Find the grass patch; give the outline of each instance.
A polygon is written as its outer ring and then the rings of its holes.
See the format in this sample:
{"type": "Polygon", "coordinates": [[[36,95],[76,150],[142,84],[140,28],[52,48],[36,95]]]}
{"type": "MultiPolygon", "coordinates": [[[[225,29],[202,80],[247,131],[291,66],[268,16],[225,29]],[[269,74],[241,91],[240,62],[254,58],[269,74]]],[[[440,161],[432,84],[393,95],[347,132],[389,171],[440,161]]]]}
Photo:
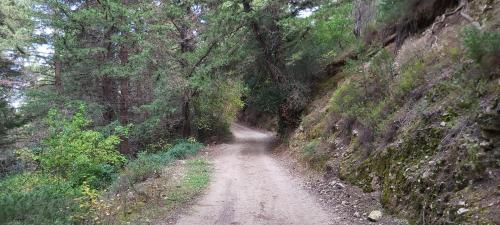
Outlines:
{"type": "Polygon", "coordinates": [[[137,159],[129,162],[125,167],[123,171],[113,184],[112,189],[116,191],[122,191],[130,187],[134,184],[145,180],[158,174],[162,168],[171,162],[177,159],[184,159],[191,155],[195,155],[203,146],[202,144],[193,140],[181,140],[176,144],[165,149],[161,152],[154,153],[142,152],[138,155],[137,159]]]}
{"type": "Polygon", "coordinates": [[[316,149],[319,143],[319,140],[315,139],[317,140],[313,140],[305,145],[302,150],[302,152],[301,152],[304,157],[311,157],[316,151],[316,149]]]}
{"type": "Polygon", "coordinates": [[[113,195],[118,196],[108,208],[111,211],[104,212],[111,215],[102,215],[105,224],[150,224],[151,221],[159,219],[165,219],[172,215],[176,210],[185,206],[196,197],[200,195],[209,184],[211,171],[209,163],[204,159],[193,159],[181,164],[167,166],[159,176],[136,185],[126,192],[113,195]],[[180,177],[174,175],[180,173],[180,177]]]}
{"type": "Polygon", "coordinates": [[[394,88],[394,93],[398,96],[404,96],[414,88],[417,86],[421,85],[425,69],[425,65],[422,61],[416,60],[416,61],[408,64],[403,67],[401,75],[394,88]]]}
{"type": "Polygon", "coordinates": [[[209,181],[209,168],[208,164],[205,160],[201,159],[195,159],[187,162],[187,172],[185,176],[179,185],[175,186],[174,190],[168,195],[167,199],[166,208],[174,208],[177,206],[183,205],[201,193],[204,188],[208,185],[209,181]]]}
{"type": "Polygon", "coordinates": [[[469,28],[464,30],[464,42],[467,49],[467,55],[477,63],[486,75],[493,74],[498,75],[500,72],[500,31],[493,31],[483,32],[475,28],[469,28]]]}

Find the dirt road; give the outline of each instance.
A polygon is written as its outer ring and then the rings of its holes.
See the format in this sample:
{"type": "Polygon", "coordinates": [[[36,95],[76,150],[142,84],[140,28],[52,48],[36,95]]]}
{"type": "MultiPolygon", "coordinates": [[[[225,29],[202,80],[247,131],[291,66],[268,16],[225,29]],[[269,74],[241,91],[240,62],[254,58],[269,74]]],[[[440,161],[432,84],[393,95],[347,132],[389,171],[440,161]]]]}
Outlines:
{"type": "Polygon", "coordinates": [[[271,156],[268,150],[273,136],[236,124],[231,127],[236,140],[232,143],[221,145],[214,159],[214,170],[213,180],[206,193],[193,207],[187,214],[180,217],[177,224],[184,225],[247,225],[261,224],[270,225],[289,225],[293,224],[302,225],[306,224],[315,225],[339,224],[332,221],[334,216],[326,212],[320,205],[314,196],[302,189],[295,179],[288,174],[271,156]]]}

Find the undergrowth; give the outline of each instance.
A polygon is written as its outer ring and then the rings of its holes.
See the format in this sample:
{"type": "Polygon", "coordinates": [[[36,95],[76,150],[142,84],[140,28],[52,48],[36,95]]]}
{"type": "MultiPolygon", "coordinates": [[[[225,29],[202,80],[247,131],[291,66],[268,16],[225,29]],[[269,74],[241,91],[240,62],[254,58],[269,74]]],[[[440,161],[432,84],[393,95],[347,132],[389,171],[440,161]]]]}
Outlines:
{"type": "Polygon", "coordinates": [[[468,28],[464,30],[464,42],[467,49],[467,55],[475,61],[480,67],[485,75],[485,76],[496,75],[496,76],[500,75],[500,31],[481,31],[476,28],[468,28]]]}
{"type": "Polygon", "coordinates": [[[478,187],[496,188],[496,183],[487,172],[495,170],[495,165],[491,163],[496,156],[491,150],[498,143],[488,129],[499,129],[493,123],[498,120],[498,114],[490,110],[498,106],[498,87],[500,40],[500,32],[469,28],[462,32],[456,28],[453,32],[443,35],[445,40],[437,39],[432,48],[423,48],[428,43],[424,37],[404,46],[396,56],[384,55],[384,50],[368,59],[361,57],[356,61],[349,62],[343,72],[345,76],[332,91],[327,107],[323,114],[313,112],[306,116],[291,148],[297,147],[309,167],[316,169],[325,153],[328,158],[330,167],[322,172],[332,172],[367,191],[380,191],[382,204],[391,211],[409,218],[412,223],[439,224],[446,223],[471,224],[475,221],[488,221],[493,217],[483,219],[471,218],[470,215],[481,215],[485,212],[492,213],[484,205],[488,202],[491,206],[494,200],[479,199],[487,192],[473,190],[474,195],[461,195],[460,193],[478,187]],[[467,205],[458,206],[450,201],[450,197],[467,201],[467,205]],[[460,207],[471,211],[464,214],[457,213],[460,207]]]}
{"type": "Polygon", "coordinates": [[[156,219],[164,219],[169,217],[174,212],[199,195],[209,183],[210,175],[210,167],[207,161],[198,158],[189,160],[182,164],[169,165],[167,168],[183,171],[180,178],[173,179],[171,174],[168,174],[167,170],[163,171],[155,177],[140,185],[140,189],[133,188],[112,196],[115,200],[108,206],[106,211],[98,214],[106,224],[147,224],[156,219]]]}
{"type": "Polygon", "coordinates": [[[9,176],[0,182],[0,224],[50,224],[59,225],[76,223],[80,217],[86,213],[86,209],[80,207],[79,203],[76,199],[83,199],[84,196],[80,188],[74,187],[68,182],[63,179],[49,175],[44,175],[40,173],[24,173],[9,176]]]}
{"type": "Polygon", "coordinates": [[[166,207],[171,208],[181,205],[187,202],[197,195],[208,185],[209,179],[209,168],[208,164],[205,160],[199,159],[194,160],[187,161],[187,171],[185,175],[180,184],[176,185],[173,191],[170,192],[166,199],[166,207]]]}
{"type": "Polygon", "coordinates": [[[159,152],[153,153],[142,152],[138,155],[137,159],[129,162],[125,167],[123,171],[112,185],[114,190],[123,190],[128,188],[134,184],[145,180],[159,173],[162,168],[174,160],[187,158],[185,157],[196,154],[203,146],[202,144],[193,139],[181,140],[176,144],[159,152]]]}
{"type": "MultiPolygon", "coordinates": [[[[126,162],[126,158],[117,151],[115,147],[119,142],[119,137],[115,135],[106,135],[97,131],[87,128],[90,122],[85,116],[85,107],[81,106],[79,111],[69,117],[56,110],[51,110],[45,121],[48,128],[49,134],[43,141],[43,146],[31,149],[21,149],[17,151],[19,158],[33,164],[35,169],[9,175],[0,181],[0,224],[92,224],[102,222],[97,215],[106,208],[106,204],[99,200],[102,193],[111,186],[116,191],[127,190],[137,183],[145,180],[153,176],[172,161],[186,158],[197,153],[204,146],[193,139],[180,140],[173,144],[166,144],[155,153],[141,152],[137,158],[126,162]]],[[[200,186],[196,182],[193,186],[200,186]]]]}

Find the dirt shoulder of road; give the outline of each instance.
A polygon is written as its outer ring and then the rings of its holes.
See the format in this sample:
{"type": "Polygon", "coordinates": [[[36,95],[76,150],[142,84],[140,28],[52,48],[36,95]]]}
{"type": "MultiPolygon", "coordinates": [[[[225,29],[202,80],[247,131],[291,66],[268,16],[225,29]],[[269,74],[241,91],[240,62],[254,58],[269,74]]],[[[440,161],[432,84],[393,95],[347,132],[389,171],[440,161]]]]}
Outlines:
{"type": "Polygon", "coordinates": [[[180,177],[174,186],[175,186],[176,192],[171,191],[165,200],[171,203],[166,207],[161,207],[154,209],[150,209],[148,210],[154,212],[154,219],[147,220],[144,224],[159,225],[163,225],[176,224],[181,215],[184,215],[200,198],[206,194],[207,188],[210,184],[212,177],[212,169],[211,161],[214,154],[219,151],[220,145],[207,145],[195,156],[186,162],[182,160],[176,163],[181,165],[186,168],[186,164],[191,163],[188,169],[185,168],[178,176],[180,177]],[[194,161],[195,165],[193,167],[192,165],[194,161]]]}
{"type": "Polygon", "coordinates": [[[309,168],[301,162],[297,156],[283,145],[277,143],[273,148],[272,153],[275,159],[294,177],[298,177],[303,188],[307,190],[318,198],[322,205],[324,207],[333,214],[340,216],[339,220],[345,222],[345,224],[360,224],[405,225],[409,223],[406,220],[394,217],[385,212],[379,200],[380,197],[378,192],[369,193],[365,193],[359,188],[348,184],[336,177],[326,177],[319,173],[309,168]],[[376,222],[368,221],[368,215],[375,210],[380,210],[383,214],[382,218],[376,222]]]}

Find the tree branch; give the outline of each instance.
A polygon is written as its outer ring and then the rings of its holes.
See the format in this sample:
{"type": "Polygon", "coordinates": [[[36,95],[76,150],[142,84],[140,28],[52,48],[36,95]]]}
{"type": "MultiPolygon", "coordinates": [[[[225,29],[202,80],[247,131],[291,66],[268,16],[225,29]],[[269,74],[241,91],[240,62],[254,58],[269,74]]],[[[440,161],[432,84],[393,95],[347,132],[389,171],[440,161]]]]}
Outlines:
{"type": "Polygon", "coordinates": [[[208,57],[217,44],[223,39],[228,36],[230,36],[240,30],[244,25],[240,25],[234,30],[228,33],[224,34],[220,36],[210,43],[208,48],[207,50],[198,60],[192,67],[187,75],[187,77],[191,77],[194,72],[198,66],[202,64],[204,60],[208,57]]]}

